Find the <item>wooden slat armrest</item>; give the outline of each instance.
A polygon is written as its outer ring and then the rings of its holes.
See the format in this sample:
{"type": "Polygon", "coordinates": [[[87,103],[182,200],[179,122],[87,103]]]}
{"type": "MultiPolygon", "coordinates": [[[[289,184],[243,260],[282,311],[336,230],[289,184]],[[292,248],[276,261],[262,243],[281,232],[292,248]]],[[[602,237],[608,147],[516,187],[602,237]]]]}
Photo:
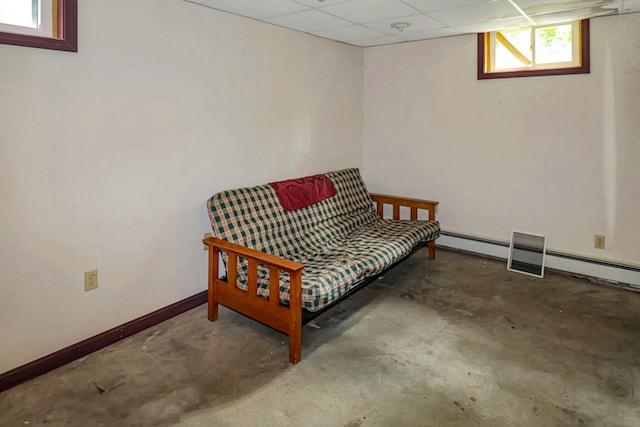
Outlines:
{"type": "Polygon", "coordinates": [[[376,208],[379,215],[383,218],[384,208],[384,204],[392,205],[393,209],[393,219],[397,220],[400,219],[400,207],[409,207],[410,209],[411,220],[417,220],[418,216],[418,209],[428,210],[429,214],[428,215],[429,220],[435,220],[435,216],[436,206],[440,203],[436,201],[417,199],[370,193],[370,197],[376,204],[376,208]]]}
{"type": "Polygon", "coordinates": [[[256,260],[261,264],[275,267],[279,269],[290,273],[302,270],[305,265],[302,264],[246,247],[230,242],[213,237],[210,237],[202,240],[204,244],[215,247],[222,251],[234,253],[243,258],[256,260]]]}
{"type": "Polygon", "coordinates": [[[374,203],[379,201],[386,204],[398,204],[402,206],[414,207],[424,209],[429,209],[434,208],[440,203],[437,201],[433,201],[429,200],[400,197],[393,196],[373,193],[369,193],[374,203]]]}
{"type": "Polygon", "coordinates": [[[218,305],[221,304],[259,321],[289,335],[289,359],[291,363],[298,363],[301,359],[302,307],[302,264],[213,237],[201,240],[208,246],[209,254],[208,295],[208,317],[211,322],[218,319],[218,305]],[[259,264],[269,266],[269,292],[268,301],[257,295],[257,277],[259,264]],[[237,268],[238,256],[248,260],[247,276],[247,291],[237,288],[237,268]],[[289,305],[282,305],[280,301],[280,275],[283,271],[290,274],[289,287],[289,305]],[[227,252],[228,256],[227,281],[219,280],[219,251],[227,252]]]}
{"type": "MultiPolygon", "coordinates": [[[[376,204],[376,209],[380,218],[384,218],[384,205],[392,205],[392,217],[395,221],[400,219],[400,207],[406,207],[410,208],[410,220],[418,220],[418,213],[419,209],[428,210],[428,219],[431,221],[435,221],[436,217],[436,208],[440,202],[434,201],[417,199],[370,193],[371,200],[376,204]]],[[[428,250],[428,258],[433,260],[435,257],[435,240],[431,240],[427,242],[428,250]]]]}

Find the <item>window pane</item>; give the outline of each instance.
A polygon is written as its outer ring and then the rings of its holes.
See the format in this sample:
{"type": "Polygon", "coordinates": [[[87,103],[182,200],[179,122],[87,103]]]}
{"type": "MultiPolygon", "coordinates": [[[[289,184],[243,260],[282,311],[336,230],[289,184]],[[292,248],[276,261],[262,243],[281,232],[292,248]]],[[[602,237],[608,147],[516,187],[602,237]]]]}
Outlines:
{"type": "MultiPolygon", "coordinates": [[[[510,31],[502,31],[500,32],[509,43],[524,57],[531,62],[532,58],[531,43],[531,32],[529,28],[524,30],[510,31]]],[[[504,44],[496,40],[495,59],[495,69],[503,69],[524,68],[528,66],[504,45],[504,44]]]]}
{"type": "Polygon", "coordinates": [[[539,28],[535,29],[536,63],[540,64],[568,62],[572,62],[572,24],[552,27],[539,28]]]}
{"type": "Polygon", "coordinates": [[[478,80],[484,79],[572,74],[586,74],[590,72],[589,55],[589,19],[576,21],[559,24],[548,24],[537,27],[514,29],[478,34],[478,80]]]}
{"type": "Polygon", "coordinates": [[[39,1],[29,0],[0,0],[0,23],[11,25],[33,28],[38,28],[39,24],[39,1]]]}

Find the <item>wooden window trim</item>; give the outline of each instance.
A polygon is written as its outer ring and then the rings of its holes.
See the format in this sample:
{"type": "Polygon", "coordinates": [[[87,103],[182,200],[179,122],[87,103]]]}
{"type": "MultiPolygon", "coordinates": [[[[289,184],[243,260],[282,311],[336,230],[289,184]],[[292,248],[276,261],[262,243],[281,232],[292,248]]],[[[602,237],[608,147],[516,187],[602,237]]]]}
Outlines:
{"type": "Polygon", "coordinates": [[[47,49],[77,52],[77,0],[57,0],[54,4],[54,9],[57,13],[57,19],[54,26],[58,32],[59,37],[44,37],[2,32],[0,32],[0,43],[13,45],[47,49]]]}
{"type": "Polygon", "coordinates": [[[580,47],[581,57],[581,64],[579,67],[555,68],[543,70],[526,70],[495,72],[486,72],[486,60],[485,56],[488,40],[488,33],[478,33],[477,38],[477,66],[478,80],[503,78],[522,77],[545,76],[556,75],[579,74],[585,74],[590,73],[590,37],[589,18],[581,21],[580,29],[581,33],[581,43],[580,47]]]}

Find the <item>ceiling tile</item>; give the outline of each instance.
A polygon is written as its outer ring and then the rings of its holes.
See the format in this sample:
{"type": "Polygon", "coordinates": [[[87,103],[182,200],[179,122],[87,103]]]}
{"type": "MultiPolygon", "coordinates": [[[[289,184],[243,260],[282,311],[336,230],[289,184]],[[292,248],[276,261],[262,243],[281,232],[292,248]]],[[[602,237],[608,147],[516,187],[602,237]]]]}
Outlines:
{"type": "Polygon", "coordinates": [[[360,46],[372,46],[463,34],[524,27],[532,25],[512,4],[517,4],[538,26],[617,13],[640,12],[640,0],[183,0],[193,3],[264,21],[273,24],[360,46]],[[401,33],[389,26],[395,22],[408,22],[412,25],[401,33]]]}
{"type": "Polygon", "coordinates": [[[363,40],[351,42],[352,44],[364,47],[375,46],[403,42],[403,40],[393,36],[385,36],[383,37],[363,40]]]}
{"type": "Polygon", "coordinates": [[[591,8],[586,9],[570,10],[561,12],[549,13],[531,16],[536,25],[540,25],[555,24],[572,21],[585,19],[598,16],[610,15],[616,13],[616,10],[601,8],[595,8],[595,10],[591,8]]]}
{"type": "Polygon", "coordinates": [[[201,2],[205,6],[256,19],[262,19],[295,12],[308,9],[308,7],[289,0],[262,0],[258,1],[254,0],[208,0],[201,2]]]}
{"type": "Polygon", "coordinates": [[[623,6],[621,11],[619,12],[623,13],[640,12],[640,0],[623,0],[623,6]]]}
{"type": "Polygon", "coordinates": [[[306,11],[285,15],[265,20],[267,22],[305,32],[311,33],[340,27],[352,25],[350,22],[344,20],[317,10],[312,9],[306,11]]]}
{"type": "Polygon", "coordinates": [[[574,0],[570,1],[564,0],[546,0],[542,1],[538,0],[515,0],[515,3],[528,15],[533,15],[550,13],[574,10],[591,9],[595,12],[602,7],[617,10],[619,2],[618,0],[574,0]]]}
{"type": "Polygon", "coordinates": [[[517,17],[508,19],[493,21],[479,22],[471,24],[456,26],[456,29],[464,33],[477,33],[494,31],[513,28],[526,27],[532,25],[523,17],[517,17]]]}
{"type": "Polygon", "coordinates": [[[373,30],[359,25],[354,25],[346,27],[339,28],[323,31],[313,33],[319,36],[341,41],[349,42],[366,39],[383,37],[385,34],[373,30]]]}
{"type": "Polygon", "coordinates": [[[415,14],[417,11],[413,8],[396,0],[353,0],[353,1],[342,3],[327,7],[322,8],[322,10],[353,22],[362,24],[387,19],[415,14]]]}
{"type": "Polygon", "coordinates": [[[449,27],[448,27],[416,32],[405,32],[397,35],[396,37],[403,40],[408,41],[412,41],[435,38],[451,36],[463,34],[462,32],[453,28],[449,27]]]}
{"type": "Polygon", "coordinates": [[[403,17],[395,18],[368,24],[366,26],[375,30],[383,32],[390,35],[394,35],[398,36],[405,33],[422,31],[445,27],[445,25],[429,16],[420,14],[420,15],[407,16],[403,17]],[[390,25],[397,22],[406,22],[411,24],[403,33],[399,33],[397,29],[392,28],[390,25]]]}
{"type": "Polygon", "coordinates": [[[410,5],[423,12],[427,12],[438,11],[469,5],[477,3],[487,2],[491,0],[402,0],[406,3],[410,5]]]}
{"type": "Polygon", "coordinates": [[[457,26],[472,24],[482,22],[512,18],[521,16],[519,12],[506,0],[497,0],[484,3],[480,3],[442,11],[430,13],[431,16],[451,26],[457,26]]]}
{"type": "Polygon", "coordinates": [[[293,0],[304,5],[312,7],[323,7],[335,4],[347,2],[352,0],[293,0]]]}

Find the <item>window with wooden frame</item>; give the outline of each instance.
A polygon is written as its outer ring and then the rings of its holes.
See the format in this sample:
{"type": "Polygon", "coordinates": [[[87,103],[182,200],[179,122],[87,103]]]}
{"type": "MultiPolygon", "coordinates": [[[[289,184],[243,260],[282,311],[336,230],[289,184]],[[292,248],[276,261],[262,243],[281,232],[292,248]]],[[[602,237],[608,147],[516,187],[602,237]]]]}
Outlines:
{"type": "Polygon", "coordinates": [[[478,79],[484,79],[535,76],[573,74],[590,73],[589,41],[589,20],[582,20],[553,25],[546,25],[478,34],[478,79]]]}
{"type": "Polygon", "coordinates": [[[21,46],[77,52],[77,0],[0,0],[0,43],[21,46]]]}

